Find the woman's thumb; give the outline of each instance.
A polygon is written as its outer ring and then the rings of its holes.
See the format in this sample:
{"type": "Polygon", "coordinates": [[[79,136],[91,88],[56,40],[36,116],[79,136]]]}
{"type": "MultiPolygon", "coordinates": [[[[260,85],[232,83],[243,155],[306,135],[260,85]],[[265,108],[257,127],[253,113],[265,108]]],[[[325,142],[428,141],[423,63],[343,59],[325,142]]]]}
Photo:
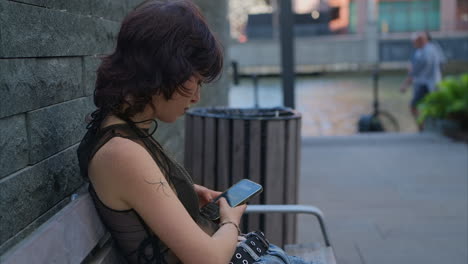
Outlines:
{"type": "Polygon", "coordinates": [[[229,206],[228,202],[227,201],[224,197],[221,197],[218,201],[219,205],[222,206],[229,206]]]}

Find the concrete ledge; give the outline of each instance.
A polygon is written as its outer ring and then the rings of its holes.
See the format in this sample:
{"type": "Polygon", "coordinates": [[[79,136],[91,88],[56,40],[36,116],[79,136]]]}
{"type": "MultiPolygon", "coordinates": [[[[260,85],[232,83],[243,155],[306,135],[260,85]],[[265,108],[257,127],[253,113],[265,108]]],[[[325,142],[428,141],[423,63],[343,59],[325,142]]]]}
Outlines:
{"type": "MultiPolygon", "coordinates": [[[[321,36],[311,37],[297,37],[294,42],[295,58],[295,71],[299,73],[349,71],[372,70],[375,63],[368,59],[366,39],[364,35],[354,34],[344,35],[321,36]]],[[[230,42],[229,57],[238,62],[240,74],[279,74],[281,69],[279,40],[274,39],[252,39],[245,43],[230,42]]],[[[396,70],[406,70],[409,59],[413,51],[410,39],[410,34],[392,34],[379,38],[379,45],[380,69],[396,70]]],[[[433,34],[443,49],[450,63],[458,61],[466,61],[468,34],[464,32],[452,32],[444,34],[433,34]]]]}
{"type": "Polygon", "coordinates": [[[82,76],[82,63],[80,58],[49,58],[37,59],[0,59],[0,98],[2,102],[0,105],[0,118],[6,116],[33,110],[42,107],[81,97],[85,94],[81,88],[82,76]]]}
{"type": "MultiPolygon", "coordinates": [[[[361,47],[365,45],[365,39],[359,36],[347,36],[344,37],[297,38],[295,41],[295,63],[298,65],[317,65],[342,63],[355,64],[367,64],[365,50],[361,47]]],[[[270,40],[253,40],[242,44],[232,42],[229,51],[230,58],[238,61],[241,67],[252,66],[280,66],[280,47],[278,41],[270,40]]]]}
{"type": "Polygon", "coordinates": [[[81,195],[44,224],[27,239],[23,241],[4,255],[0,260],[1,263],[8,264],[47,263],[81,263],[82,261],[96,245],[101,238],[105,233],[105,229],[100,221],[90,196],[86,193],[81,195]]]}

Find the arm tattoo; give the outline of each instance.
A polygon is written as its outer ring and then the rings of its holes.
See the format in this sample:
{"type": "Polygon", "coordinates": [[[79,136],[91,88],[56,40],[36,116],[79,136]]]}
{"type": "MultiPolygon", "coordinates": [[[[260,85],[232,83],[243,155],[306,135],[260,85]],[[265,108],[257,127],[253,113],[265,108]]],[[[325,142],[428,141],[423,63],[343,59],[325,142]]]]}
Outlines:
{"type": "Polygon", "coordinates": [[[167,184],[166,182],[163,182],[160,178],[158,182],[152,182],[145,179],[145,182],[152,185],[158,185],[157,188],[158,191],[161,187],[162,189],[164,194],[169,197],[170,196],[167,192],[166,194],[165,188],[167,184]]]}

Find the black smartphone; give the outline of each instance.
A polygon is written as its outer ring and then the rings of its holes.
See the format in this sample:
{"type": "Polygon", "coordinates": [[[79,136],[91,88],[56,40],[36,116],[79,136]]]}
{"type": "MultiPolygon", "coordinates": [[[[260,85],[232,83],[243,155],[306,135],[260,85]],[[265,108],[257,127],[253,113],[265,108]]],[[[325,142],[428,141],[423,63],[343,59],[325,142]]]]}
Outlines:
{"type": "Polygon", "coordinates": [[[216,198],[211,202],[206,205],[200,209],[201,214],[210,219],[214,221],[220,219],[219,208],[216,203],[221,197],[225,198],[230,206],[233,207],[237,206],[246,202],[251,198],[262,191],[263,189],[261,185],[247,179],[243,179],[231,187],[216,198]]]}
{"type": "Polygon", "coordinates": [[[242,179],[220,195],[212,202],[215,202],[222,197],[226,199],[228,203],[231,207],[235,207],[246,202],[251,198],[262,191],[262,186],[250,180],[246,179],[242,179]]]}

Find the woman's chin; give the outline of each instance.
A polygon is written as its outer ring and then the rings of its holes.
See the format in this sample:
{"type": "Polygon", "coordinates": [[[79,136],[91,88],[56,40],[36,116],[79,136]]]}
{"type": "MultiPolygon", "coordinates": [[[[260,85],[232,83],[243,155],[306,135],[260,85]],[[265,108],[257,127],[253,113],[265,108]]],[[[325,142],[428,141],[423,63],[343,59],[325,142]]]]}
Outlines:
{"type": "Polygon", "coordinates": [[[173,123],[177,121],[177,119],[181,116],[177,116],[173,117],[169,117],[159,118],[157,119],[165,123],[173,123]]]}

